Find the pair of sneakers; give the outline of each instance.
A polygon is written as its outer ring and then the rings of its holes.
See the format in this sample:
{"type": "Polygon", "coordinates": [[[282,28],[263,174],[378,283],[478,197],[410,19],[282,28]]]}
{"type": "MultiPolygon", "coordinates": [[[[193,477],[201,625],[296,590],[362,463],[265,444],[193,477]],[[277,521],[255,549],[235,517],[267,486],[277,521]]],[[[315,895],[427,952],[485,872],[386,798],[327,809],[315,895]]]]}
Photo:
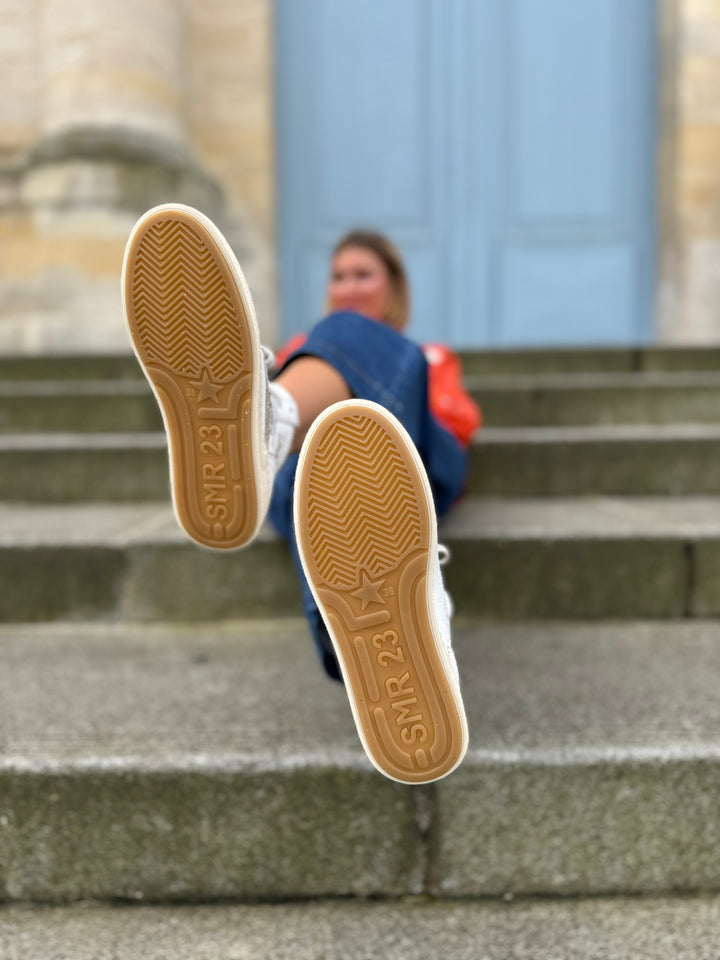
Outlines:
{"type": "MultiPolygon", "coordinates": [[[[303,442],[295,480],[294,521],[302,565],[334,646],[361,741],[370,760],[386,777],[406,783],[430,782],[447,775],[460,763],[467,747],[467,726],[450,638],[449,611],[441,576],[432,493],[419,455],[402,425],[384,408],[367,400],[352,400],[330,406],[314,421],[303,442]]],[[[293,445],[298,419],[293,399],[267,376],[273,354],[261,346],[251,296],[233,252],[216,226],[200,212],[183,205],[164,205],[148,211],[133,228],[125,253],[122,284],[123,304],[133,348],[159,403],[168,439],[173,504],[178,521],[191,538],[208,548],[231,549],[246,546],[257,535],[267,511],[275,475],[293,445]]]]}

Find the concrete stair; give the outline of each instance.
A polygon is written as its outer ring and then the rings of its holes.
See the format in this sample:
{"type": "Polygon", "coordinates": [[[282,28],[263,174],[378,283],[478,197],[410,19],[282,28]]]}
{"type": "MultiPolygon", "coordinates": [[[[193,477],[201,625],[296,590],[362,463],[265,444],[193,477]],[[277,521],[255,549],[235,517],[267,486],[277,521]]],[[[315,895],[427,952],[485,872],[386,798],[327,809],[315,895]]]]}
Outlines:
{"type": "MultiPolygon", "coordinates": [[[[720,498],[590,498],[516,499],[468,498],[440,526],[440,538],[450,546],[454,560],[446,569],[446,580],[460,614],[511,620],[531,618],[704,617],[720,614],[720,498]]],[[[0,593],[0,619],[7,621],[104,618],[140,620],[198,620],[296,614],[298,587],[285,547],[266,526],[251,550],[223,554],[202,549],[187,539],[176,523],[169,503],[34,505],[0,503],[0,576],[7,588],[0,593]]]]}
{"type": "Polygon", "coordinates": [[[490,374],[523,374],[617,372],[633,373],[637,374],[660,371],[720,371],[720,346],[684,347],[643,346],[624,348],[597,346],[575,348],[521,349],[490,350],[466,354],[463,359],[463,371],[469,377],[477,373],[490,374]]]}
{"type": "Polygon", "coordinates": [[[31,907],[0,908],[0,944],[5,960],[25,960],[30,957],[46,960],[106,960],[168,960],[174,958],[201,960],[367,960],[374,957],[384,960],[436,960],[443,957],[452,960],[556,960],[570,956],[575,960],[699,960],[716,957],[720,900],[704,898],[663,898],[530,901],[506,903],[405,900],[398,902],[340,901],[287,904],[153,907],[83,904],[69,908],[31,907]]]}
{"type": "MultiPolygon", "coordinates": [[[[604,426],[484,428],[471,446],[468,491],[471,495],[499,497],[608,496],[673,496],[720,495],[720,423],[692,424],[628,424],[604,426]]],[[[119,502],[167,499],[169,486],[165,434],[152,432],[62,433],[0,433],[0,500],[43,503],[96,502],[119,502]]]]}
{"type": "Polygon", "coordinates": [[[720,375],[715,372],[661,371],[636,373],[576,372],[556,374],[521,373],[515,374],[476,374],[466,378],[468,388],[482,403],[487,423],[494,427],[608,425],[614,424],[717,423],[720,418],[720,375]]]}
{"type": "MultiPolygon", "coordinates": [[[[720,418],[720,373],[679,371],[638,373],[494,374],[476,374],[466,378],[468,388],[483,406],[487,423],[494,427],[515,426],[549,426],[606,425],[618,423],[717,423],[720,418]]],[[[136,376],[123,378],[20,381],[12,377],[0,382],[0,429],[3,433],[46,432],[124,432],[162,429],[161,417],[151,391],[145,381],[136,376]]]]}
{"type": "Polygon", "coordinates": [[[588,895],[720,889],[720,763],[717,677],[720,664],[720,627],[717,623],[623,622],[591,624],[456,624],[455,645],[464,685],[470,732],[469,754],[454,775],[427,787],[408,787],[380,777],[361,751],[342,687],[326,680],[316,666],[303,621],[268,619],[192,625],[75,624],[6,626],[0,631],[0,898],[61,902],[90,899],[159,901],[266,900],[340,896],[496,897],[506,895],[588,895]]]}
{"type": "Polygon", "coordinates": [[[0,900],[68,904],[84,900],[154,903],[140,909],[70,906],[0,908],[0,956],[71,956],[160,957],[157,925],[184,946],[161,955],[197,957],[476,957],[705,957],[718,946],[720,873],[720,731],[716,690],[720,648],[720,430],[720,349],[486,352],[466,358],[468,381],[484,406],[486,425],[473,447],[469,495],[440,530],[454,555],[446,577],[459,611],[454,635],[470,722],[471,751],[459,771],[435,785],[413,789],[381,779],[361,753],[343,690],[323,677],[299,611],[299,590],[283,546],[267,528],[251,550],[222,556],[196,547],[177,529],[167,498],[166,456],[155,405],[131,358],[6,358],[0,361],[0,756],[0,900]],[[199,901],[295,901],[303,905],[161,906],[199,901]]]}

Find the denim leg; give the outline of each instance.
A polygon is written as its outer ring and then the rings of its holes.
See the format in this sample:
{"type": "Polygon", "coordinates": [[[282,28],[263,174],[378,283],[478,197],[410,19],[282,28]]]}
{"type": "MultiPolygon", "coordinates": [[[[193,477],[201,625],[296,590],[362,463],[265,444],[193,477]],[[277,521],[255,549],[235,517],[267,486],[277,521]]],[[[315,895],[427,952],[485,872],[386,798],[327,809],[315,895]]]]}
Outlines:
{"type": "MultiPolygon", "coordinates": [[[[286,366],[302,355],[325,359],[341,374],[354,397],[373,401],[385,407],[400,420],[416,446],[427,471],[438,515],[444,514],[463,492],[467,467],[467,455],[455,439],[432,416],[428,408],[427,364],[421,348],[389,327],[357,314],[344,312],[331,314],[315,326],[303,346],[289,357],[286,366]]],[[[302,584],[304,609],[325,668],[329,675],[341,679],[329,637],[302,571],[295,539],[292,509],[294,479],[297,460],[296,454],[286,462],[276,478],[269,513],[270,520],[288,544],[302,584]]]]}
{"type": "Polygon", "coordinates": [[[341,681],[341,674],[331,641],[304,573],[300,558],[295,534],[292,511],[294,480],[299,454],[291,454],[277,475],[269,508],[268,516],[273,525],[287,543],[292,561],[301,586],[303,609],[316,645],[317,651],[326,672],[333,679],[341,681]]]}

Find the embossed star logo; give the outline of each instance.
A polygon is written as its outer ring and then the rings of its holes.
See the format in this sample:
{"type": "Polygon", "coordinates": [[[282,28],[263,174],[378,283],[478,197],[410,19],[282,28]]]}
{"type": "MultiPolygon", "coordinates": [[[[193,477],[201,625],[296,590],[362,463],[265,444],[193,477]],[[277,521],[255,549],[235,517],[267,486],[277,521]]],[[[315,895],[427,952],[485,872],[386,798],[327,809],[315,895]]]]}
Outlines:
{"type": "Polygon", "coordinates": [[[204,367],[201,380],[197,381],[191,381],[192,386],[198,390],[198,403],[207,400],[211,400],[215,403],[218,403],[217,394],[222,388],[222,384],[215,384],[210,377],[207,370],[204,367]]]}
{"type": "Polygon", "coordinates": [[[352,592],[352,595],[358,597],[362,603],[363,612],[370,603],[384,603],[385,601],[381,596],[379,591],[385,581],[385,579],[374,581],[367,575],[365,571],[361,571],[362,582],[360,587],[356,590],[352,592]]]}

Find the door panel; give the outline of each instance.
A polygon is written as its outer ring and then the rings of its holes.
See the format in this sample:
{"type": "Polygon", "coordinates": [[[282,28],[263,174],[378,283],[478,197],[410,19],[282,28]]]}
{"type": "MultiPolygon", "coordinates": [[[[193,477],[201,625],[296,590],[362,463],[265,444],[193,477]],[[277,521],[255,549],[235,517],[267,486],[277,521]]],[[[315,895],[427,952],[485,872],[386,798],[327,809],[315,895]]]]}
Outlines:
{"type": "Polygon", "coordinates": [[[617,199],[618,160],[621,154],[618,92],[620,77],[616,66],[618,39],[615,31],[618,0],[552,0],[552,17],[547,17],[547,5],[533,0],[515,0],[505,6],[509,49],[506,78],[509,167],[509,215],[514,225],[548,220],[575,221],[609,219],[615,214],[617,199]]]}
{"type": "Polygon", "coordinates": [[[548,344],[577,343],[587,339],[586,332],[580,325],[587,325],[596,337],[599,330],[609,340],[623,340],[634,319],[634,279],[636,274],[633,250],[628,246],[603,245],[593,248],[579,245],[517,248],[508,249],[503,256],[500,312],[504,319],[503,342],[509,345],[527,343],[529,330],[536,331],[537,342],[548,344]]]}
{"type": "Polygon", "coordinates": [[[427,223],[427,203],[433,192],[428,189],[433,157],[427,149],[425,110],[431,77],[427,70],[430,25],[427,14],[427,4],[411,0],[395,0],[389,4],[381,4],[374,16],[368,17],[366,0],[322,0],[318,3],[316,37],[318,56],[313,68],[315,101],[314,136],[322,181],[316,184],[316,215],[323,225],[344,227],[348,222],[376,222],[381,219],[403,224],[427,223]],[[402,43],[395,42],[400,23],[403,31],[402,43]]]}
{"type": "Polygon", "coordinates": [[[303,0],[303,4],[282,0],[276,3],[279,205],[281,294],[285,332],[309,328],[322,314],[330,250],[342,233],[357,226],[386,231],[402,249],[410,276],[414,302],[412,334],[422,339],[435,334],[442,307],[447,212],[445,171],[447,82],[444,7],[430,0],[393,0],[393,4],[371,0],[303,0]]]}
{"type": "Polygon", "coordinates": [[[399,0],[276,0],[280,265],[285,331],[308,328],[322,313],[329,250],[342,232],[357,225],[386,231],[400,246],[409,267],[413,298],[411,335],[421,340],[438,339],[460,346],[517,344],[633,342],[652,334],[654,270],[655,60],[656,0],[399,0]]]}

